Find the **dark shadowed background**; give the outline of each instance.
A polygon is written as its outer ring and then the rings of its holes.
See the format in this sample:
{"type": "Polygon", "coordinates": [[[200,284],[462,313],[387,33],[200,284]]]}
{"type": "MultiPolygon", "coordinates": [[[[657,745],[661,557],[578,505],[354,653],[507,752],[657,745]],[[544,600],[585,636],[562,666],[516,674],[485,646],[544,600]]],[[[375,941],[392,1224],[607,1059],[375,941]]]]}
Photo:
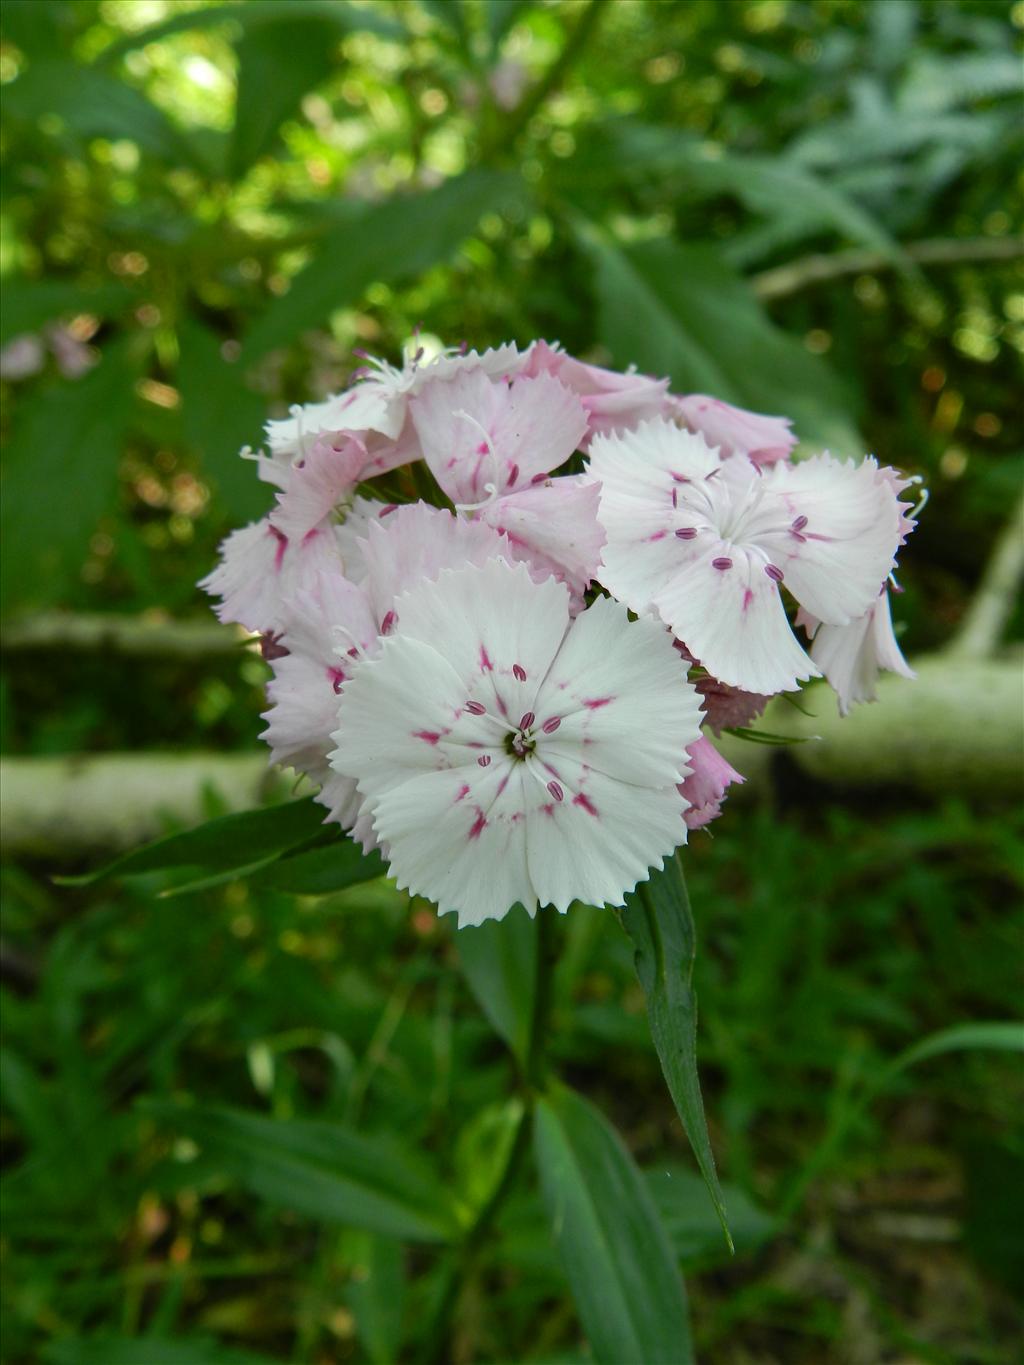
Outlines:
{"type": "MultiPolygon", "coordinates": [[[[444,1266],[436,1229],[367,1213],[347,1174],[258,1120],[330,1119],[381,1145],[398,1140],[470,1209],[481,1198],[506,1125],[511,1066],[462,980],[453,925],[381,882],[329,896],[286,896],[254,877],[171,898],[160,873],[88,891],[53,884],[130,842],[269,795],[258,742],[265,664],[210,616],[197,587],[226,531],[266,511],[271,492],[236,455],[270,416],[344,386],[361,347],[396,362],[418,323],[428,345],[555,339],[588,360],[671,375],[674,387],[793,417],[806,448],[865,453],[924,477],[932,497],[905,552],[894,616],[920,676],[834,730],[831,698],[807,692],[817,744],[728,751],[750,781],[685,855],[697,925],[704,1093],[738,1249],[728,1258],[659,1074],[625,937],[609,911],[573,910],[564,930],[551,1046],[565,1073],[617,1123],[649,1179],[686,1275],[698,1358],[718,1365],[996,1365],[1019,1349],[1024,1219],[1020,1056],[962,1045],[896,1069],[889,1064],[927,1034],[1019,1013],[1022,963],[1020,773],[1020,353],[1024,345],[1020,4],[993,0],[365,0],[5,0],[0,48],[5,166],[1,215],[4,641],[3,1220],[4,1365],[235,1365],[417,1361],[444,1266]]],[[[452,1319],[452,1361],[586,1361],[589,1356],[528,1165],[497,1228],[464,1277],[452,1319]]]]}

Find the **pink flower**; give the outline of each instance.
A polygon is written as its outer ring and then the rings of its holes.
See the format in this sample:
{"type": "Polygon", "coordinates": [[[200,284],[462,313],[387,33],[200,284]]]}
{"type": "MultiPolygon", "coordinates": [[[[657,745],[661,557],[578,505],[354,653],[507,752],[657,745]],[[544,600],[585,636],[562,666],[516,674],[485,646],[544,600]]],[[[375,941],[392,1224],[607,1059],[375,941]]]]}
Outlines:
{"type": "Polygon", "coordinates": [[[397,599],[398,629],[347,685],[331,762],[339,772],[356,780],[399,886],[435,900],[441,912],[456,911],[461,925],[501,917],[518,901],[531,912],[548,902],[564,912],[573,900],[616,904],[685,838],[682,752],[700,736],[696,693],[681,675],[668,634],[653,620],[630,621],[623,606],[603,597],[570,622],[568,591],[552,579],[534,583],[523,566],[490,559],[484,566],[448,571],[397,599]]]}
{"type": "Polygon", "coordinates": [[[679,790],[689,804],[683,818],[689,830],[702,828],[721,813],[721,807],[728,786],[733,783],[742,783],[746,780],[725,760],[709,739],[703,736],[687,746],[687,755],[691,769],[690,773],[680,785],[679,790]]]}
{"type": "Polygon", "coordinates": [[[316,528],[325,529],[336,507],[351,498],[366,469],[368,457],[365,445],[355,437],[341,432],[321,434],[311,442],[307,453],[289,468],[285,487],[277,496],[278,507],[270,515],[270,523],[292,542],[301,540],[316,528]]]}
{"type": "Polygon", "coordinates": [[[668,379],[656,379],[637,373],[633,366],[624,373],[585,363],[562,351],[558,343],[550,344],[542,340],[534,343],[528,350],[524,375],[550,374],[579,396],[587,414],[587,428],[581,447],[586,449],[595,433],[628,429],[645,419],[660,415],[664,410],[668,384],[668,379]]]}
{"type": "Polygon", "coordinates": [[[894,562],[901,524],[896,498],[871,457],[857,467],[822,454],[796,465],[780,462],[762,470],[742,456],[724,460],[700,437],[659,418],[628,433],[594,439],[589,472],[601,482],[600,518],[607,535],[599,577],[605,586],[636,612],[656,611],[716,679],[731,686],[762,695],[788,689],[819,672],[791,632],[780,592],[782,582],[801,606],[823,621],[843,626],[867,611],[894,562]]]}
{"type": "Polygon", "coordinates": [[[683,397],[671,396],[669,402],[674,414],[679,416],[690,430],[703,435],[709,446],[717,447],[723,458],[738,453],[747,455],[755,464],[765,465],[788,458],[797,441],[791,430],[791,419],[757,414],[705,395],[695,394],[683,397]]]}

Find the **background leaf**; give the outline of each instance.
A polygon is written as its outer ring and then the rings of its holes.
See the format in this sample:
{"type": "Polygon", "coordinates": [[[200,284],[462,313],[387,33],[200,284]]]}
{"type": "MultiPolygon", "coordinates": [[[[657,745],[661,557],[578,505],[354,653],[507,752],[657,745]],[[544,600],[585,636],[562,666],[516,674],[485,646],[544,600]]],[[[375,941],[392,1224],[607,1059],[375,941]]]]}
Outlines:
{"type": "Polygon", "coordinates": [[[695,947],[693,920],[678,853],[627,897],[621,920],[634,945],[636,971],[645,992],[650,1029],[668,1087],[731,1249],[732,1242],[708,1133],[698,1078],[696,1048],[697,1004],[692,982],[695,947]]]}
{"type": "Polygon", "coordinates": [[[516,176],[494,170],[474,169],[426,193],[397,196],[369,209],[327,236],[314,260],[295,277],[287,293],[277,300],[255,324],[242,350],[246,362],[292,340],[306,327],[325,322],[330,312],[356,303],[371,283],[407,279],[452,256],[461,242],[474,231],[484,211],[500,212],[508,202],[522,197],[522,184],[516,176]]]}
{"type": "Polygon", "coordinates": [[[646,1365],[684,1365],[693,1360],[684,1290],[669,1242],[647,1187],[617,1133],[600,1113],[580,1096],[563,1089],[538,1103],[535,1114],[535,1149],[554,1242],[568,1276],[583,1327],[596,1360],[603,1365],[642,1362],[646,1365]]]}
{"type": "Polygon", "coordinates": [[[457,944],[462,971],[478,1004],[499,1034],[509,1045],[521,1063],[527,1062],[536,987],[537,923],[521,906],[516,906],[500,921],[488,921],[457,936],[457,944]]]}
{"type": "Polygon", "coordinates": [[[55,384],[40,393],[23,414],[6,455],[2,504],[2,594],[5,609],[52,601],[78,572],[101,516],[113,508],[117,490],[119,462],[136,406],[134,386],[139,364],[138,345],[128,340],[109,345],[97,366],[77,381],[55,384]]]}
{"type": "Polygon", "coordinates": [[[269,1204],[317,1219],[417,1242],[447,1241],[457,1229],[456,1215],[443,1185],[426,1165],[390,1138],[370,1138],[329,1122],[273,1119],[240,1110],[221,1108],[188,1109],[168,1104],[146,1104],[146,1110],[199,1144],[205,1161],[269,1204]]]}

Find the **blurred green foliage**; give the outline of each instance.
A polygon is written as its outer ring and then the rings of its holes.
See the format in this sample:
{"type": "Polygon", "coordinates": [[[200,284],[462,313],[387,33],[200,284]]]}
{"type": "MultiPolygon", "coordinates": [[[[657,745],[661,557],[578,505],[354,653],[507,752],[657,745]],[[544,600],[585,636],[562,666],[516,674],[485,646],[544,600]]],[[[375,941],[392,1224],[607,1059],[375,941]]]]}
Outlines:
{"type": "MultiPolygon", "coordinates": [[[[441,342],[555,339],[589,359],[671,374],[674,384],[794,417],[807,445],[870,451],[928,480],[933,496],[906,559],[899,612],[911,652],[940,646],[955,628],[1024,473],[1014,389],[1024,328],[1020,249],[1020,6],[997,0],[406,0],[196,0],[5,0],[0,51],[6,169],[2,188],[3,608],[14,615],[51,607],[180,615],[204,609],[195,588],[224,532],[265,509],[270,495],[236,453],[268,416],[345,384],[356,345],[395,359],[417,325],[441,342]]],[[[451,1282],[444,1239],[485,1204],[519,1120],[503,1038],[518,1026],[499,995],[479,1014],[451,928],[381,883],[300,899],[253,880],[157,900],[168,875],[145,871],[125,889],[54,890],[44,866],[5,869],[3,1361],[85,1365],[415,1361],[431,1349],[427,1325],[451,1282]]],[[[925,1061],[867,1102],[888,1058],[948,1024],[1011,1015],[1019,997],[1021,828],[962,805],[824,809],[784,768],[758,811],[731,810],[687,858],[699,933],[702,1073],[738,1258],[730,1264],[659,1075],[626,938],[608,916],[580,909],[565,921],[550,1045],[562,1072],[622,1129],[686,1274],[697,1357],[713,1362],[1002,1362],[1017,1340],[1023,1146],[1011,1130],[1021,1073],[1010,1057],[968,1052],[925,1061]]],[[[252,744],[259,728],[261,663],[72,659],[59,650],[6,661],[0,720],[4,747],[25,753],[252,744]]],[[[459,1283],[451,1360],[585,1360],[568,1284],[547,1234],[537,1172],[526,1166],[492,1233],[459,1283]]],[[[612,1153],[595,1121],[570,1106],[546,1116],[547,1151],[612,1153]]]]}

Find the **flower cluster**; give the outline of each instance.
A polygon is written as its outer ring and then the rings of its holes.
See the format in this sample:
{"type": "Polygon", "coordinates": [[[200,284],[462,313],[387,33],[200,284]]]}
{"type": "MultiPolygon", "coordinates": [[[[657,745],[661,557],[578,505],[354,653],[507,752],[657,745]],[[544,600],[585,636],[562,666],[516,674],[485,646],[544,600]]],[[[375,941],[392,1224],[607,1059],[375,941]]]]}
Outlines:
{"type": "Polygon", "coordinates": [[[871,697],[880,667],[911,676],[893,637],[887,591],[898,548],[913,526],[904,478],[870,458],[853,465],[821,453],[796,462],[789,421],[753,414],[701,395],[673,396],[666,381],[598,368],[540,340],[529,347],[412,355],[400,369],[371,359],[347,391],[267,424],[268,452],[243,452],[278,493],[268,516],[228,537],[204,587],[220,600],[218,616],[260,634],[272,670],[265,736],[274,760],[310,776],[329,815],[368,849],[379,847],[399,885],[433,900],[465,924],[502,916],[513,905],[617,904],[687,837],[718,815],[729,784],[743,781],[708,738],[756,719],[771,696],[823,675],[837,692],[841,711],[871,697]]]}

